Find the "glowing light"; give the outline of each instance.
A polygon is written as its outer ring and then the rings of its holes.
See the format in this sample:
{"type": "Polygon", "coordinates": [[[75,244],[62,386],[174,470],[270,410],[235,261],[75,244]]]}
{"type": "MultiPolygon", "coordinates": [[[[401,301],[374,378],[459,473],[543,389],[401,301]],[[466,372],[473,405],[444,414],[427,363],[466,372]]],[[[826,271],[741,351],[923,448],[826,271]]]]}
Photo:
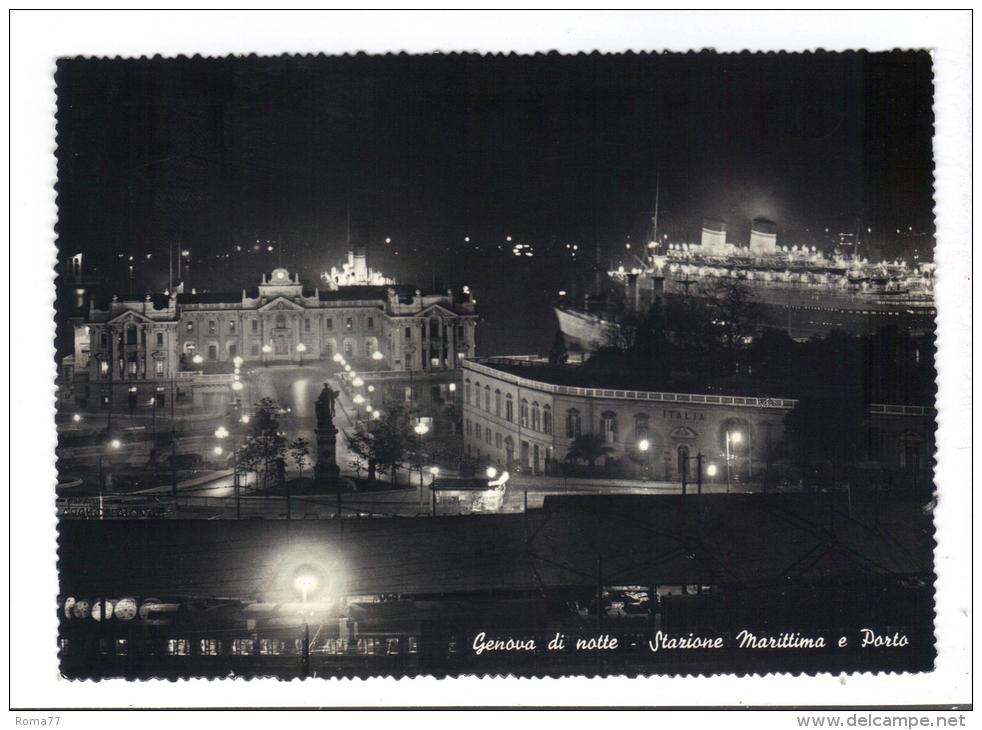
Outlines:
{"type": "Polygon", "coordinates": [[[352,382],[353,386],[356,387],[361,387],[365,384],[364,383],[363,379],[360,377],[355,377],[352,382]]]}
{"type": "Polygon", "coordinates": [[[730,437],[730,441],[735,444],[741,443],[743,439],[742,433],[738,431],[731,434],[730,437]]]}
{"type": "Polygon", "coordinates": [[[706,469],[707,475],[711,477],[715,477],[718,471],[715,464],[709,464],[706,469]]]}
{"type": "Polygon", "coordinates": [[[440,471],[439,467],[437,466],[433,466],[429,468],[429,470],[430,474],[435,477],[439,475],[440,471]]]}
{"type": "Polygon", "coordinates": [[[204,359],[200,354],[197,354],[193,356],[192,360],[194,364],[198,364],[199,365],[203,363],[204,359]]]}
{"type": "Polygon", "coordinates": [[[345,371],[350,373],[352,370],[350,364],[346,364],[345,363],[344,368],[345,371]]]}
{"type": "Polygon", "coordinates": [[[638,447],[641,452],[647,452],[650,447],[650,443],[647,439],[643,439],[638,443],[638,447]]]}
{"type": "Polygon", "coordinates": [[[242,357],[236,355],[233,359],[233,363],[236,368],[240,368],[244,361],[242,357]]]}
{"type": "Polygon", "coordinates": [[[298,352],[304,352],[308,349],[307,348],[305,344],[301,342],[301,343],[298,344],[296,348],[298,352]]]}
{"type": "Polygon", "coordinates": [[[386,237],[385,239],[385,243],[387,244],[391,244],[391,239],[390,237],[386,237]]]}
{"type": "Polygon", "coordinates": [[[383,359],[383,354],[379,351],[374,351],[371,356],[373,360],[379,361],[383,359]]]}
{"type": "Polygon", "coordinates": [[[456,384],[454,383],[450,383],[448,387],[450,393],[451,392],[455,392],[456,390],[456,384]]]}
{"type": "Polygon", "coordinates": [[[271,352],[273,350],[272,349],[271,345],[267,343],[262,346],[262,351],[267,354],[271,352]]]}
{"type": "Polygon", "coordinates": [[[318,575],[314,569],[309,566],[300,566],[294,575],[293,582],[293,586],[296,591],[301,594],[303,602],[306,603],[309,597],[315,593],[320,587],[320,580],[318,575]]]}
{"type": "Polygon", "coordinates": [[[381,415],[380,411],[376,410],[372,412],[372,419],[377,420],[379,419],[381,415]]]}
{"type": "Polygon", "coordinates": [[[215,437],[222,439],[226,438],[229,434],[228,430],[223,426],[219,426],[214,433],[215,437]]]}
{"type": "Polygon", "coordinates": [[[429,427],[423,422],[419,422],[414,426],[414,431],[417,435],[422,436],[426,435],[429,431],[429,427]]]}
{"type": "Polygon", "coordinates": [[[465,236],[464,239],[465,242],[470,242],[470,238],[469,236],[465,236]]]}
{"type": "Polygon", "coordinates": [[[505,237],[507,242],[511,242],[512,241],[512,237],[510,235],[505,237]]]}
{"type": "Polygon", "coordinates": [[[267,251],[272,252],[274,249],[275,248],[271,245],[270,244],[267,248],[267,251]]]}
{"type": "Polygon", "coordinates": [[[333,356],[332,360],[336,363],[338,363],[342,362],[342,357],[340,353],[335,353],[333,356]]]}
{"type": "Polygon", "coordinates": [[[118,439],[112,439],[109,444],[112,449],[119,449],[121,446],[121,441],[118,439]]]}
{"type": "Polygon", "coordinates": [[[364,403],[365,399],[364,398],[361,394],[356,394],[353,399],[352,399],[354,403],[359,405],[363,403],[364,403]]]}
{"type": "Polygon", "coordinates": [[[223,454],[223,448],[220,446],[215,446],[213,450],[215,455],[219,456],[223,454]]]}
{"type": "Polygon", "coordinates": [[[233,382],[232,387],[233,391],[240,391],[244,388],[242,382],[238,381],[233,382]]]}
{"type": "Polygon", "coordinates": [[[247,414],[243,414],[240,419],[240,422],[244,424],[248,424],[249,423],[251,419],[249,415],[247,414]]]}
{"type": "Polygon", "coordinates": [[[488,479],[494,479],[498,473],[495,467],[490,466],[486,469],[485,473],[488,479]]]}
{"type": "Polygon", "coordinates": [[[81,415],[77,413],[76,413],[72,416],[72,420],[77,423],[81,421],[82,419],[81,415]]]}
{"type": "Polygon", "coordinates": [[[375,389],[373,385],[368,385],[367,390],[370,393],[374,392],[375,389]]]}

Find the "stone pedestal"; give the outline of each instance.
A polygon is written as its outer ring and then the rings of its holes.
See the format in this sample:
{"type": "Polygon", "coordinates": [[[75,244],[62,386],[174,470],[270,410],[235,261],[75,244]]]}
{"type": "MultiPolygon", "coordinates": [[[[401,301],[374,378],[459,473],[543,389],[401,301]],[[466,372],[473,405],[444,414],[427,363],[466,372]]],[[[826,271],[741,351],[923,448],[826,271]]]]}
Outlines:
{"type": "Polygon", "coordinates": [[[331,423],[324,427],[315,428],[315,433],[317,445],[317,460],[314,468],[315,478],[319,481],[339,481],[340,470],[336,462],[336,440],[338,431],[331,423]]]}

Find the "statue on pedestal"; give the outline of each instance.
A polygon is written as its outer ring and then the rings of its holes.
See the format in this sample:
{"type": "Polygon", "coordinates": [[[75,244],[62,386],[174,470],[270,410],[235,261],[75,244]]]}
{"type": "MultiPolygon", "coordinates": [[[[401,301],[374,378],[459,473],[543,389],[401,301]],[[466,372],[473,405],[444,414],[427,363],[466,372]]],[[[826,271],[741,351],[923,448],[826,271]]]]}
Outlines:
{"type": "Polygon", "coordinates": [[[337,479],[340,471],[336,461],[336,445],[337,429],[334,425],[333,420],[336,413],[335,405],[340,392],[333,390],[329,384],[325,382],[322,390],[315,403],[315,411],[317,422],[315,433],[317,444],[317,460],[315,466],[315,476],[320,479],[329,481],[337,479]]]}

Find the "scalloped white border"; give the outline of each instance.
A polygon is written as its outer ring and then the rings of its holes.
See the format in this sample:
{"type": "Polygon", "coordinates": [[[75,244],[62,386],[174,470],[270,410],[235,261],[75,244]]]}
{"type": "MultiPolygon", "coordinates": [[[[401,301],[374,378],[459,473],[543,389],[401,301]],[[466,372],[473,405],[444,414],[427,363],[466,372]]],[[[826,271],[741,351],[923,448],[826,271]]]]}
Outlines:
{"type": "Polygon", "coordinates": [[[971,578],[971,411],[971,247],[971,16],[963,12],[728,11],[411,13],[287,13],[18,11],[9,16],[11,39],[10,329],[3,361],[11,364],[11,491],[11,700],[13,707],[199,706],[562,705],[945,704],[970,702],[971,578]],[[465,51],[559,52],[645,50],[879,50],[895,48],[931,48],[935,65],[936,189],[938,238],[939,390],[937,549],[937,630],[939,654],[935,672],[925,675],[716,677],[708,678],[586,679],[341,680],[330,682],[127,682],[71,683],[59,678],[53,648],[56,624],[48,603],[56,591],[55,530],[49,485],[54,483],[52,319],[54,247],[54,58],[65,55],[240,54],[465,51]]]}

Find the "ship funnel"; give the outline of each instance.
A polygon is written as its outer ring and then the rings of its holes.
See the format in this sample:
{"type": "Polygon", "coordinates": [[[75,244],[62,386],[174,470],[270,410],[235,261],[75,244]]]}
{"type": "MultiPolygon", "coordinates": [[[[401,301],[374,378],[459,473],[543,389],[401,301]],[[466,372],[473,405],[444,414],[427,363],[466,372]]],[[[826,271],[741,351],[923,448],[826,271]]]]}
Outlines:
{"type": "Polygon", "coordinates": [[[704,219],[701,234],[701,243],[704,253],[721,252],[724,250],[726,243],[726,237],[727,225],[724,220],[712,218],[704,219]]]}
{"type": "Polygon", "coordinates": [[[757,218],[752,221],[750,240],[750,250],[752,254],[771,254],[775,252],[777,247],[776,224],[772,221],[762,218],[757,218]]]}

